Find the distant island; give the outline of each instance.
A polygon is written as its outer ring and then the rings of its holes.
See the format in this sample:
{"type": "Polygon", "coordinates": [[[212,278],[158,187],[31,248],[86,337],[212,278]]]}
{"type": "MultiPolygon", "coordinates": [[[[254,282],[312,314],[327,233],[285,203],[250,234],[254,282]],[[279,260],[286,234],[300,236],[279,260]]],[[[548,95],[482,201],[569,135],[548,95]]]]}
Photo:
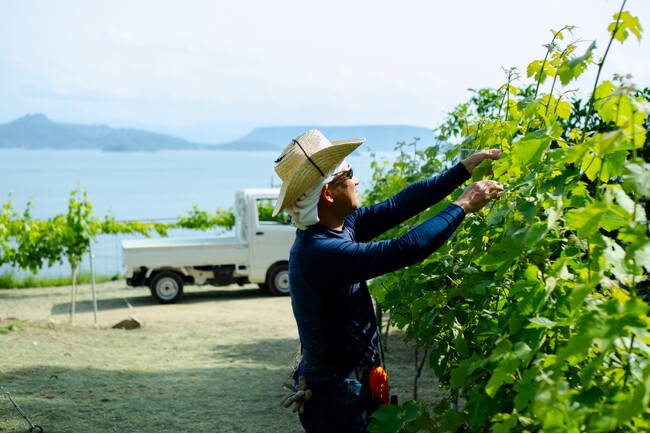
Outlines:
{"type": "Polygon", "coordinates": [[[320,130],[331,140],[366,137],[364,148],[376,151],[392,151],[399,142],[412,143],[417,136],[419,145],[425,147],[437,144],[432,130],[423,127],[396,125],[324,126],[293,126],[259,127],[239,139],[225,143],[211,144],[191,142],[174,136],[136,129],[113,128],[103,125],[86,125],[54,122],[42,114],[31,114],[0,125],[0,148],[51,149],[92,149],[110,152],[151,151],[164,150],[224,150],[247,151],[281,151],[290,140],[308,129],[315,128],[320,130]]]}

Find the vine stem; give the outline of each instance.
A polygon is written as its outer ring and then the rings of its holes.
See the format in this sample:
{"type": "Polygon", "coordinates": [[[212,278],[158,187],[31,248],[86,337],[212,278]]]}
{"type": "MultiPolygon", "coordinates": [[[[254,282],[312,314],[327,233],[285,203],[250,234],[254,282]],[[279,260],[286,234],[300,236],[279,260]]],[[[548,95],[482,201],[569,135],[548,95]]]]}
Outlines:
{"type": "MultiPolygon", "coordinates": [[[[553,79],[550,90],[548,94],[548,100],[545,109],[545,115],[547,115],[551,103],[551,99],[556,85],[557,83],[558,74],[556,73],[553,78],[553,79]]],[[[565,53],[569,50],[568,46],[562,53],[561,57],[564,57],[565,53]]],[[[556,111],[559,104],[559,99],[556,105],[556,111]]]]}
{"type": "Polygon", "coordinates": [[[625,6],[627,0],[623,0],[619,13],[617,15],[616,23],[610,39],[602,59],[598,64],[598,68],[596,78],[594,84],[593,90],[589,102],[589,107],[585,119],[582,132],[581,142],[584,142],[586,135],[587,128],[589,119],[594,111],[595,101],[595,94],[599,81],[600,77],[606,58],[614,40],[620,26],[621,16],[625,6]]]}
{"type": "MultiPolygon", "coordinates": [[[[499,109],[497,115],[497,119],[501,118],[500,117],[501,111],[503,108],[504,103],[508,104],[507,103],[510,85],[511,82],[512,70],[509,70],[507,76],[507,82],[505,88],[504,95],[499,106],[499,109]]],[[[507,121],[508,115],[508,107],[506,104],[506,112],[504,121],[507,121]]]]}
{"type": "MultiPolygon", "coordinates": [[[[632,118],[631,127],[632,129],[631,133],[632,141],[632,148],[633,158],[635,162],[637,158],[636,146],[634,145],[635,129],[634,119],[636,114],[634,109],[634,105],[632,105],[632,118]]],[[[636,262],[634,258],[632,258],[632,286],[631,284],[633,299],[636,299],[637,295],[636,284],[636,268],[637,270],[636,262]]],[[[634,194],[634,205],[633,212],[632,221],[635,222],[637,217],[637,209],[639,205],[639,199],[638,194],[634,194]]],[[[620,100],[619,102],[619,109],[620,107],[620,100]]],[[[646,220],[648,217],[646,215],[646,220]]],[[[617,114],[618,117],[618,111],[617,114]]]]}
{"type": "MultiPolygon", "coordinates": [[[[557,83],[558,74],[556,73],[553,79],[549,93],[549,98],[545,108],[545,115],[548,114],[549,106],[550,108],[551,99],[554,89],[557,83]]],[[[568,46],[562,53],[561,57],[564,57],[569,48],[568,46]]],[[[557,109],[559,105],[560,100],[558,100],[555,110],[557,111],[557,109]]]]}
{"type": "Polygon", "coordinates": [[[511,68],[508,72],[507,77],[507,81],[505,89],[504,96],[501,103],[497,117],[498,119],[500,116],[501,110],[504,104],[506,105],[505,110],[506,110],[505,115],[504,122],[507,122],[508,118],[509,110],[509,101],[510,85],[512,81],[513,69],[511,68]]]}
{"type": "MultiPolygon", "coordinates": [[[[548,100],[545,109],[545,115],[549,114],[548,113],[549,108],[551,104],[551,100],[553,93],[557,80],[557,73],[553,79],[553,80],[550,91],[548,95],[548,100]]],[[[556,112],[560,102],[559,100],[557,101],[555,110],[556,112]]]]}
{"type": "Polygon", "coordinates": [[[630,346],[628,351],[629,357],[627,358],[627,362],[626,366],[627,374],[624,381],[624,386],[627,386],[628,377],[631,375],[631,371],[632,367],[631,366],[632,354],[633,346],[635,338],[635,334],[634,336],[633,332],[630,341],[630,346]]]}
{"type": "Polygon", "coordinates": [[[431,344],[425,348],[424,354],[420,363],[418,363],[418,350],[416,346],[414,354],[414,360],[415,364],[416,374],[414,378],[413,393],[413,399],[416,400],[418,399],[418,381],[420,377],[426,361],[429,350],[431,346],[431,344]]]}
{"type": "MultiPolygon", "coordinates": [[[[565,26],[555,33],[548,48],[540,69],[540,73],[539,77],[537,81],[534,95],[533,99],[536,99],[538,94],[539,88],[544,78],[545,80],[544,73],[544,69],[548,59],[549,55],[551,52],[557,38],[564,30],[569,30],[569,26],[565,26]]],[[[555,78],[554,81],[555,83],[555,78]]]]}

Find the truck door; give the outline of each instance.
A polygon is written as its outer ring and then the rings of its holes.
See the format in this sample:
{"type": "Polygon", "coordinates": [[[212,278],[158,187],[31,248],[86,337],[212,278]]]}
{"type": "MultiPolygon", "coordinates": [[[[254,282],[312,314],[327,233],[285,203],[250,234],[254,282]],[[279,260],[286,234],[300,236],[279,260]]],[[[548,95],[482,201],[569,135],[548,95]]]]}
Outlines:
{"type": "Polygon", "coordinates": [[[257,198],[256,203],[257,213],[251,210],[255,216],[255,220],[253,224],[254,231],[251,245],[252,265],[255,272],[266,274],[266,272],[271,265],[279,261],[288,261],[290,248],[293,243],[295,235],[295,228],[290,223],[289,216],[284,212],[273,218],[272,213],[275,203],[275,199],[265,198],[257,198]]]}

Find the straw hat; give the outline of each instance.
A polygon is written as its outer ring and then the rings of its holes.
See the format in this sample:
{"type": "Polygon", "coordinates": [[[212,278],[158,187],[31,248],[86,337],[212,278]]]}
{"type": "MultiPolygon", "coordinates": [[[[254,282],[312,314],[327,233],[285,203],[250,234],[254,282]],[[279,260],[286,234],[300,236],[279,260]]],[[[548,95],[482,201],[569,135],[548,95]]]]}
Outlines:
{"type": "Polygon", "coordinates": [[[283,150],[281,155],[275,162],[275,171],[282,181],[281,190],[273,213],[274,217],[282,210],[292,205],[300,196],[319,183],[330,170],[363,143],[366,139],[355,139],[335,141],[330,142],[320,131],[314,129],[306,132],[296,138],[283,150]]]}

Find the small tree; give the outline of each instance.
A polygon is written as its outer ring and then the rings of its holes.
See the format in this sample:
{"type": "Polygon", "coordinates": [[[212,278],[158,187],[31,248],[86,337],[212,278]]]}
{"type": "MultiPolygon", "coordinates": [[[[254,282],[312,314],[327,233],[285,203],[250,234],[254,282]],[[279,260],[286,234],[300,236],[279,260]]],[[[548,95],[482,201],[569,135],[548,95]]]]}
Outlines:
{"type": "MultiPolygon", "coordinates": [[[[67,258],[70,264],[72,273],[72,283],[71,302],[70,321],[73,322],[76,308],[77,275],[79,266],[84,255],[89,251],[91,240],[97,235],[98,227],[92,216],[92,205],[89,201],[85,190],[79,192],[75,190],[71,194],[69,202],[68,212],[65,218],[65,224],[60,232],[60,243],[67,258]]],[[[64,222],[60,219],[58,219],[59,224],[64,222]]]]}

